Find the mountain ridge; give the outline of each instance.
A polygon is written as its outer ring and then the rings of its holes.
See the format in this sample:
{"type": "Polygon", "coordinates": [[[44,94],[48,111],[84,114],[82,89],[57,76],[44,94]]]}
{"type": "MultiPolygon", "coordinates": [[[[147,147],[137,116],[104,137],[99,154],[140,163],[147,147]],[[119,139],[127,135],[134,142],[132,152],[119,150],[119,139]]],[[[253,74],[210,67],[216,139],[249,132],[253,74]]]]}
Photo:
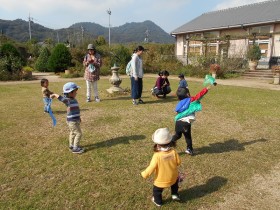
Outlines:
{"type": "MultiPolygon", "coordinates": [[[[73,24],[67,28],[55,29],[50,29],[32,21],[30,23],[31,34],[29,31],[29,22],[21,19],[11,20],[4,20],[0,19],[0,30],[1,34],[20,42],[27,42],[30,38],[30,34],[32,39],[36,39],[38,42],[42,42],[47,39],[51,39],[55,42],[71,42],[75,44],[80,43],[86,40],[90,40],[95,39],[99,36],[103,36],[108,43],[109,35],[109,28],[93,22],[81,22],[73,24]]],[[[120,26],[110,28],[110,39],[111,43],[120,43],[143,42],[166,43],[175,43],[175,38],[170,35],[157,25],[149,20],[142,22],[136,22],[126,23],[120,26]]]]}

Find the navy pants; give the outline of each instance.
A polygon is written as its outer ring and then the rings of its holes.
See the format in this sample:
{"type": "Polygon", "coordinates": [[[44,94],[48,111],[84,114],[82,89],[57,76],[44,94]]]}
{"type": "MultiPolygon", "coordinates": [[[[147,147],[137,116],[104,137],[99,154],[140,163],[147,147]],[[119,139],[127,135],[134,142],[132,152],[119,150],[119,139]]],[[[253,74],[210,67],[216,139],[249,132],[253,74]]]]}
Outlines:
{"type": "MultiPolygon", "coordinates": [[[[154,185],[153,188],[153,193],[154,201],[158,204],[162,205],[162,193],[164,188],[160,188],[154,185]]],[[[171,187],[171,194],[173,195],[177,195],[178,193],[178,179],[171,187]]]]}
{"type": "Polygon", "coordinates": [[[192,142],[191,129],[191,125],[190,123],[178,120],[175,125],[175,133],[172,138],[172,141],[176,141],[181,138],[182,134],[184,135],[187,146],[187,149],[193,150],[192,142]]]}
{"type": "Polygon", "coordinates": [[[133,77],[131,77],[131,98],[133,99],[137,99],[141,98],[142,94],[143,86],[143,82],[142,78],[139,78],[138,76],[138,80],[134,80],[136,79],[133,77]]]}

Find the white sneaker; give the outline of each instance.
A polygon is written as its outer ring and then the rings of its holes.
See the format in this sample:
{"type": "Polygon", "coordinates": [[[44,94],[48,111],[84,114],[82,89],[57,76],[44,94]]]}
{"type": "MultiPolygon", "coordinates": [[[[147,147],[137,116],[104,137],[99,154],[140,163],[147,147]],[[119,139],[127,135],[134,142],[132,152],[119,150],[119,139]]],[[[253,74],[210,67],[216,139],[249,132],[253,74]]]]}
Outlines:
{"type": "Polygon", "coordinates": [[[178,195],[174,194],[173,196],[172,194],[172,200],[179,201],[180,201],[180,199],[178,195]]]}
{"type": "Polygon", "coordinates": [[[101,102],[100,101],[99,97],[95,97],[95,101],[97,102],[101,102]]]}
{"type": "Polygon", "coordinates": [[[162,206],[162,205],[155,202],[154,197],[152,197],[152,201],[155,205],[159,207],[162,206]]]}

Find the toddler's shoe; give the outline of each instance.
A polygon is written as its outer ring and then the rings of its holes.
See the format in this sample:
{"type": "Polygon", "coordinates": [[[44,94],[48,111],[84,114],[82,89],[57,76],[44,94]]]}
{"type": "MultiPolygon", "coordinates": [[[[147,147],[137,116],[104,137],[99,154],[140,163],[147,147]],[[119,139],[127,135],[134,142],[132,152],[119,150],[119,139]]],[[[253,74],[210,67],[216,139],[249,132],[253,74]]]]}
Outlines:
{"type": "Polygon", "coordinates": [[[73,150],[73,146],[71,144],[69,147],[70,152],[71,151],[73,150]]]}
{"type": "Polygon", "coordinates": [[[187,149],[185,152],[186,154],[193,155],[193,150],[192,150],[188,148],[187,149]]]}
{"type": "Polygon", "coordinates": [[[96,98],[95,96],[95,101],[98,102],[100,102],[100,98],[97,96],[96,98]]]}
{"type": "Polygon", "coordinates": [[[72,149],[72,153],[76,154],[80,154],[84,152],[84,149],[83,149],[79,147],[75,147],[72,149]]]}
{"type": "Polygon", "coordinates": [[[159,204],[155,202],[154,197],[152,197],[152,201],[156,206],[161,207],[162,205],[163,204],[159,204]]]}
{"type": "Polygon", "coordinates": [[[180,198],[178,194],[173,194],[172,196],[172,200],[176,201],[180,201],[180,198]]]}

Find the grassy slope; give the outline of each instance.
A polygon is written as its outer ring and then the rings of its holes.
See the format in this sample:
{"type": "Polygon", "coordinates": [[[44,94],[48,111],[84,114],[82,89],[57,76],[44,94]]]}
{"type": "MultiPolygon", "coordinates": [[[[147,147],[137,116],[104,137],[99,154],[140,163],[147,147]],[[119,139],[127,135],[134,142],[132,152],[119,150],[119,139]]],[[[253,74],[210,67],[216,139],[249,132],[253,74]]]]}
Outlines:
{"type": "MultiPolygon", "coordinates": [[[[27,84],[4,86],[0,86],[0,114],[1,118],[0,127],[0,167],[1,171],[0,180],[0,209],[115,209],[150,209],[155,207],[150,201],[152,185],[152,179],[144,180],[138,174],[148,165],[153,153],[151,135],[158,127],[167,127],[174,131],[173,111],[178,99],[170,95],[166,100],[157,100],[150,95],[150,88],[154,83],[154,79],[144,79],[144,87],[143,100],[147,102],[145,105],[133,106],[128,95],[110,96],[105,90],[111,86],[107,80],[100,80],[99,85],[102,103],[85,103],[85,97],[86,88],[84,80],[76,82],[81,86],[77,96],[82,113],[82,123],[83,137],[81,143],[88,151],[80,156],[68,152],[68,129],[65,122],[66,110],[64,105],[57,100],[53,102],[52,108],[59,124],[52,128],[50,116],[43,114],[43,104],[39,84],[27,84]]],[[[197,114],[197,119],[192,130],[195,152],[198,154],[192,157],[183,154],[185,143],[183,138],[178,141],[177,149],[183,161],[181,170],[187,171],[188,176],[180,188],[180,192],[182,199],[181,203],[171,202],[169,189],[164,191],[165,209],[196,209],[202,207],[209,207],[216,202],[220,201],[222,196],[233,187],[248,181],[253,174],[265,174],[280,160],[279,125],[280,114],[278,101],[280,92],[274,91],[218,85],[209,92],[203,100],[203,111],[197,114]]],[[[202,84],[189,82],[191,93],[195,94],[202,88],[202,84]]],[[[60,93],[64,83],[50,83],[50,90],[60,93]]],[[[121,87],[129,87],[129,80],[124,78],[121,87]]],[[[171,80],[173,89],[175,91],[178,80],[171,80]]]]}

